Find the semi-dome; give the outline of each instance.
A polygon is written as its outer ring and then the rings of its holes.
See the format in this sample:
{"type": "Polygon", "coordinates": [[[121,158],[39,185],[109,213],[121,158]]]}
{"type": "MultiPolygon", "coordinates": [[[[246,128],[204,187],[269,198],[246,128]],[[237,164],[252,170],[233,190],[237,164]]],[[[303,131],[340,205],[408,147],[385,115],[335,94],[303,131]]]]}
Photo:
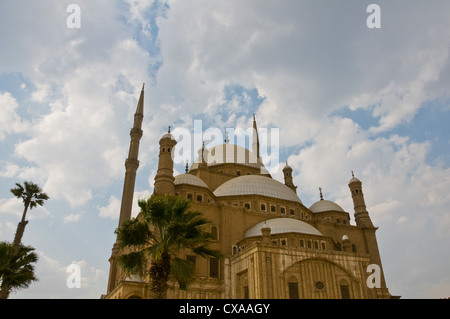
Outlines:
{"type": "Polygon", "coordinates": [[[313,204],[309,209],[314,213],[318,213],[328,211],[337,211],[344,212],[344,210],[337,204],[331,201],[327,200],[319,200],[319,201],[313,204]]]}
{"type": "Polygon", "coordinates": [[[191,174],[181,174],[176,176],[174,181],[175,185],[187,184],[190,185],[203,187],[208,188],[208,187],[205,182],[198,177],[191,174]]]}
{"type": "MultiPolygon", "coordinates": [[[[225,163],[230,163],[239,164],[256,168],[265,167],[261,161],[256,154],[241,146],[232,144],[221,144],[205,150],[205,160],[209,166],[217,165],[225,163]]],[[[198,157],[191,167],[192,170],[198,168],[199,159],[198,157]]]]}
{"type": "Polygon", "coordinates": [[[297,233],[314,235],[323,236],[321,232],[311,225],[298,219],[290,218],[284,217],[286,218],[275,218],[264,221],[257,224],[246,231],[244,235],[245,238],[257,236],[261,236],[261,229],[264,227],[269,227],[271,230],[271,234],[293,233],[297,233]]]}
{"type": "Polygon", "coordinates": [[[294,191],[287,186],[269,177],[258,175],[246,175],[234,178],[226,182],[217,188],[214,192],[215,197],[230,196],[259,195],[285,200],[301,203],[301,201],[294,191]]]}

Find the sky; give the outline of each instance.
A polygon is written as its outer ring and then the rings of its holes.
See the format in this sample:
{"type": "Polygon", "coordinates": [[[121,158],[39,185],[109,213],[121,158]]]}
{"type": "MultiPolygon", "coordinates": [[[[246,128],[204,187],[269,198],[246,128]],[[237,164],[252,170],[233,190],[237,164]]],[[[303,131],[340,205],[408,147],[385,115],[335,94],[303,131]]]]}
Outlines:
{"type": "MultiPolygon", "coordinates": [[[[254,113],[259,128],[278,129],[279,168],[287,161],[292,168],[298,196],[308,208],[319,199],[319,186],[323,189],[324,198],[336,202],[349,213],[354,225],[354,211],[348,184],[352,171],[362,182],[367,208],[377,231],[377,238],[387,284],[390,292],[403,298],[442,298],[450,296],[450,94],[450,2],[446,0],[415,1],[353,0],[340,1],[322,0],[241,1],[193,0],[121,0],[49,1],[0,0],[0,241],[12,241],[24,205],[9,192],[16,184],[30,180],[40,185],[51,198],[43,206],[29,211],[23,243],[35,247],[39,257],[35,272],[39,280],[27,289],[14,292],[10,298],[98,298],[106,292],[110,255],[118,220],[130,131],[140,91],[145,82],[144,117],[134,201],[152,194],[158,159],[158,142],[169,126],[194,131],[194,121],[201,121],[203,129],[251,128],[254,113]],[[73,264],[80,266],[81,288],[69,288],[67,267],[73,264]],[[366,10],[370,4],[378,4],[378,11],[366,10]],[[379,27],[369,27],[375,20],[379,27]]],[[[184,163],[176,163],[175,174],[184,173],[184,163]]],[[[274,170],[273,177],[282,181],[282,172],[274,170]]],[[[196,152],[194,148],[188,161],[192,162],[196,152]]]]}

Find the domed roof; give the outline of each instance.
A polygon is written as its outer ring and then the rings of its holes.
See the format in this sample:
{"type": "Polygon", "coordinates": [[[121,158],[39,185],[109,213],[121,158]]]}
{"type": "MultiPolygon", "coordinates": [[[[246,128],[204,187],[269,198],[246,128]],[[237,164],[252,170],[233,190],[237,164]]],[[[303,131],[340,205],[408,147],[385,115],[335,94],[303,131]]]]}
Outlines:
{"type": "Polygon", "coordinates": [[[286,200],[301,203],[301,201],[294,191],[287,186],[269,177],[258,175],[246,175],[237,177],[230,180],[221,185],[213,192],[216,197],[227,196],[259,195],[286,200]]]}
{"type": "Polygon", "coordinates": [[[173,140],[175,140],[175,137],[170,133],[165,133],[161,138],[161,139],[165,139],[167,138],[173,140]]]}
{"type": "Polygon", "coordinates": [[[349,184],[356,182],[360,182],[359,183],[361,182],[359,179],[355,178],[354,173],[355,172],[351,171],[352,175],[352,179],[349,181],[349,184]]]}
{"type": "MultiPolygon", "coordinates": [[[[243,147],[237,145],[231,144],[220,144],[206,150],[205,159],[208,165],[211,166],[225,163],[229,163],[240,164],[248,166],[257,168],[264,167],[263,163],[258,158],[256,154],[250,151],[243,147]]],[[[198,168],[199,159],[198,157],[191,167],[192,170],[198,168]]]]}
{"type": "Polygon", "coordinates": [[[198,177],[191,174],[181,174],[176,176],[174,181],[175,185],[185,184],[203,187],[208,188],[208,186],[198,177]]]}
{"type": "Polygon", "coordinates": [[[319,200],[319,201],[313,204],[309,209],[314,213],[316,213],[328,211],[337,211],[344,212],[344,210],[337,204],[331,201],[327,200],[319,200]]]}
{"type": "Polygon", "coordinates": [[[287,218],[276,218],[267,220],[259,223],[247,230],[244,235],[245,238],[257,236],[261,236],[261,229],[268,226],[271,230],[271,234],[294,233],[298,233],[316,235],[323,236],[321,232],[311,225],[305,222],[295,219],[285,217],[287,218]]]}

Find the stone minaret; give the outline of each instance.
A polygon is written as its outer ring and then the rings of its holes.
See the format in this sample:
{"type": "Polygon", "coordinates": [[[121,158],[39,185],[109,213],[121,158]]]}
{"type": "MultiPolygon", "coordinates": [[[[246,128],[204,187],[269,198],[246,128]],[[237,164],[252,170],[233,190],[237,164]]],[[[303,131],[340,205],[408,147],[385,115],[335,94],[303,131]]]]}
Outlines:
{"type": "Polygon", "coordinates": [[[144,87],[143,85],[134,118],[134,125],[130,132],[131,141],[128,156],[125,162],[125,166],[126,170],[123,190],[121,206],[119,222],[119,228],[123,222],[131,218],[131,214],[135,184],[136,174],[139,164],[138,157],[140,140],[143,134],[142,127],[144,104],[144,87]]]}
{"type": "MultiPolygon", "coordinates": [[[[125,170],[126,168],[124,183],[119,221],[119,227],[127,220],[131,219],[131,213],[133,201],[136,173],[139,165],[138,156],[140,140],[143,134],[142,127],[144,104],[144,87],[143,85],[134,118],[134,125],[130,132],[131,139],[128,157],[125,162],[125,170]]],[[[109,258],[110,268],[107,291],[109,294],[116,286],[120,277],[120,270],[117,265],[117,257],[119,253],[117,242],[113,245],[111,257],[109,258]]]]}
{"type": "Polygon", "coordinates": [[[366,208],[364,197],[362,190],[362,184],[360,180],[354,177],[353,171],[352,173],[352,178],[349,182],[349,188],[350,188],[354,205],[355,214],[354,215],[357,226],[364,227],[374,227],[370,218],[368,212],[366,208]]]}
{"type": "Polygon", "coordinates": [[[378,228],[373,225],[365,204],[364,196],[362,190],[362,182],[358,179],[354,177],[353,170],[352,173],[352,179],[350,180],[348,185],[351,191],[354,206],[355,214],[354,213],[356,225],[361,228],[362,232],[364,233],[363,238],[363,252],[369,255],[370,264],[378,265],[380,270],[380,286],[376,288],[375,287],[378,298],[390,298],[391,296],[387,289],[380,255],[375,232],[378,228]]]}
{"type": "Polygon", "coordinates": [[[173,172],[174,163],[172,158],[173,150],[177,142],[174,137],[170,133],[170,126],[168,133],[164,134],[161,138],[159,142],[160,146],[159,156],[159,160],[157,173],[155,177],[154,190],[155,195],[175,195],[175,188],[173,172]]]}

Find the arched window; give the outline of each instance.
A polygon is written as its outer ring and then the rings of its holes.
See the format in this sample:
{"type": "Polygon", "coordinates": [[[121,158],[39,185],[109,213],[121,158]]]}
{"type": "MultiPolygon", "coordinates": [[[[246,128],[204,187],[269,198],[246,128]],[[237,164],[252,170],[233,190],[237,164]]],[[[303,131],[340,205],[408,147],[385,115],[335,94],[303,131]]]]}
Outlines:
{"type": "Polygon", "coordinates": [[[266,205],[265,204],[262,204],[260,205],[261,211],[266,211],[266,205]]]}

